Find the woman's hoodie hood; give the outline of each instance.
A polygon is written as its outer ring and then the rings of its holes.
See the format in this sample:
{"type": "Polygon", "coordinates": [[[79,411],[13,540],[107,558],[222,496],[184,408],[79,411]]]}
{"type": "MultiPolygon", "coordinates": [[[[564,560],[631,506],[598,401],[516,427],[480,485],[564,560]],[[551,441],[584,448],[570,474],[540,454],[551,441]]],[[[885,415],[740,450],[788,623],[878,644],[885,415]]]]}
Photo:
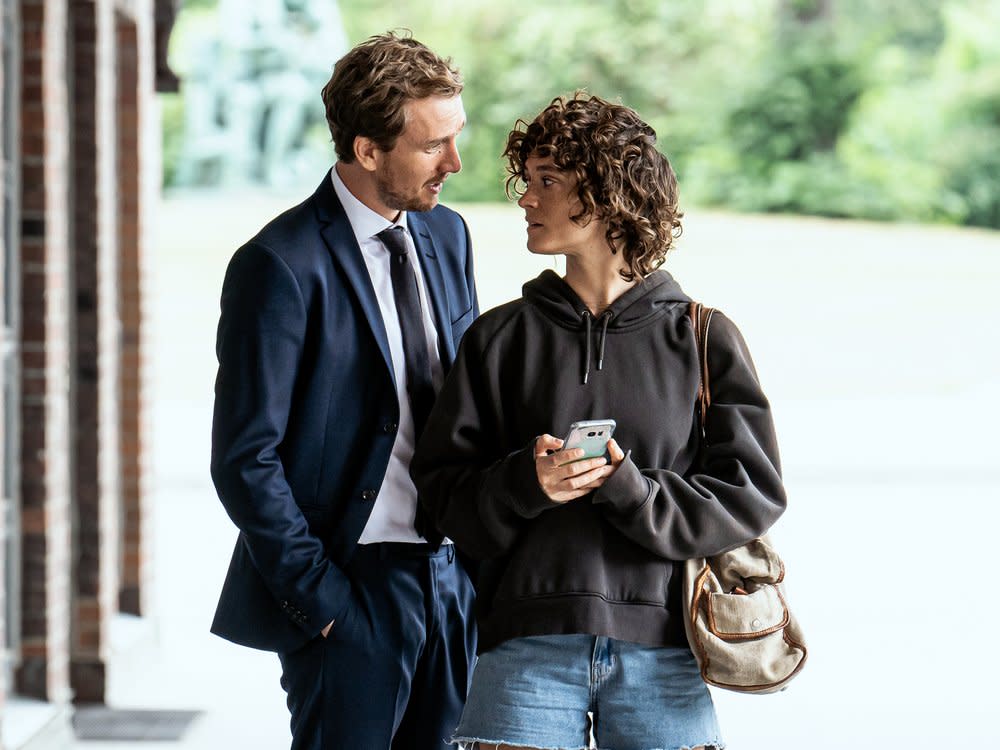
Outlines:
{"type": "Polygon", "coordinates": [[[689,303],[690,299],[668,272],[661,270],[655,271],[616,299],[604,312],[595,317],[569,284],[554,272],[549,269],[524,285],[522,292],[525,300],[558,325],[571,329],[579,329],[583,338],[584,358],[582,382],[588,383],[591,363],[592,327],[599,329],[597,370],[602,369],[607,331],[624,332],[648,325],[678,303],[689,303]]]}

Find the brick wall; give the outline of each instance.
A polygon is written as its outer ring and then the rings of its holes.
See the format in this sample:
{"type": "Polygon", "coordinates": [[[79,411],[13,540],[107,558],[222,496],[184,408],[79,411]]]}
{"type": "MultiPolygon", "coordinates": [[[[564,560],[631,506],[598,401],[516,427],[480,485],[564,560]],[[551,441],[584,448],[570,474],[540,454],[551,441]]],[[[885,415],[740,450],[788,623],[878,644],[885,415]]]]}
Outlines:
{"type": "Polygon", "coordinates": [[[117,611],[120,561],[119,401],[120,331],[118,308],[118,210],[115,99],[116,95],[115,22],[112,0],[70,0],[73,71],[72,132],[73,144],[73,254],[75,295],[74,487],[76,530],[74,552],[74,613],[72,621],[71,681],[76,702],[103,702],[105,693],[108,634],[111,617],[117,611]]]}
{"type": "MultiPolygon", "coordinates": [[[[18,0],[21,82],[19,89],[20,164],[16,218],[21,229],[18,276],[20,288],[20,529],[21,570],[19,599],[20,659],[13,686],[0,685],[0,718],[5,690],[57,703],[105,700],[110,618],[118,611],[149,615],[151,570],[148,420],[145,356],[148,333],[143,300],[148,288],[146,272],[151,226],[148,218],[159,191],[159,114],[153,94],[156,67],[153,0],[18,0]]],[[[4,595],[0,554],[0,606],[4,595]]]]}
{"type": "MultiPolygon", "coordinates": [[[[4,614],[7,600],[5,558],[4,551],[0,551],[0,644],[6,644],[6,624],[4,614]]],[[[5,279],[5,234],[2,230],[6,219],[4,202],[6,181],[0,177],[0,279],[5,279]]],[[[4,128],[9,127],[4,98],[6,80],[5,76],[4,55],[0,54],[0,122],[4,123],[4,128]]],[[[6,681],[6,664],[0,671],[0,724],[2,724],[3,709],[8,688],[6,681]]],[[[5,525],[7,512],[7,498],[0,498],[0,540],[5,540],[7,530],[5,525]]],[[[4,14],[0,11],[0,40],[4,40],[5,25],[6,21],[4,14]]],[[[5,284],[0,284],[0,310],[2,310],[6,300],[5,284]]],[[[5,424],[0,410],[0,446],[5,438],[5,424]]],[[[5,478],[5,463],[0,460],[0,488],[5,478]]],[[[0,328],[0,349],[6,345],[4,328],[0,328]]],[[[3,393],[5,374],[0,366],[0,393],[3,393]]],[[[0,169],[4,169],[4,164],[0,161],[0,169]]],[[[4,654],[4,658],[10,658],[9,654],[4,654]]],[[[0,131],[0,138],[4,133],[0,131]]]]}
{"type": "Polygon", "coordinates": [[[148,270],[151,224],[149,218],[159,190],[159,115],[155,100],[147,93],[153,90],[155,70],[153,12],[149,2],[138,2],[131,15],[120,12],[116,21],[118,45],[118,140],[119,158],[118,189],[120,197],[119,234],[120,253],[119,300],[122,330],[120,447],[124,528],[122,538],[124,551],[119,604],[122,612],[149,615],[152,608],[150,592],[152,575],[151,532],[152,515],[149,452],[148,368],[145,361],[149,333],[145,302],[149,293],[148,270]]]}
{"type": "Polygon", "coordinates": [[[22,661],[15,677],[19,693],[61,703],[69,699],[70,559],[71,544],[69,367],[70,358],[69,267],[69,132],[67,88],[67,7],[57,0],[22,0],[20,7],[22,28],[21,165],[21,258],[22,394],[21,415],[22,585],[21,589],[22,661]]]}

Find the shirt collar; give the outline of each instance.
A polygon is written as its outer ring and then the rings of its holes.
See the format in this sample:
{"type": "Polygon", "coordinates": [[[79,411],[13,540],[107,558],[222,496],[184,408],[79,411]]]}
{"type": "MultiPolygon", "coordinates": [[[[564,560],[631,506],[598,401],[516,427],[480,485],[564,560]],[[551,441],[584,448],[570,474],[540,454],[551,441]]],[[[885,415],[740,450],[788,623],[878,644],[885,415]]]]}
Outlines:
{"type": "Polygon", "coordinates": [[[391,226],[399,226],[407,230],[406,211],[401,211],[395,222],[391,222],[359,200],[348,188],[344,183],[334,165],[331,169],[331,179],[336,193],[344,209],[359,245],[375,237],[378,233],[391,226]]]}

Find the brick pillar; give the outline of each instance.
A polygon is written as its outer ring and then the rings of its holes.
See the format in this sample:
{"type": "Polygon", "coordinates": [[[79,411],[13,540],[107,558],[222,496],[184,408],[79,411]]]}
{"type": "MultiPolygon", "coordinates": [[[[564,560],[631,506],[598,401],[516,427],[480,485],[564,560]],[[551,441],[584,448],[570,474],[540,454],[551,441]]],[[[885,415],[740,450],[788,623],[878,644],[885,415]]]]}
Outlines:
{"type": "Polygon", "coordinates": [[[160,165],[156,157],[159,147],[159,117],[153,94],[155,64],[151,5],[146,2],[138,2],[134,17],[117,14],[118,83],[119,217],[119,288],[122,331],[121,387],[121,453],[124,524],[122,537],[124,556],[119,604],[121,611],[139,615],[151,614],[152,546],[152,519],[148,429],[148,369],[146,359],[148,330],[146,306],[150,212],[159,188],[160,165]]]}
{"type": "MultiPolygon", "coordinates": [[[[12,499],[4,497],[4,493],[0,493],[0,562],[0,653],[0,658],[4,663],[0,665],[0,722],[2,722],[4,704],[8,687],[6,679],[7,666],[5,661],[11,657],[6,652],[6,605],[7,601],[5,560],[7,535],[6,518],[8,510],[7,505],[12,499]]],[[[6,303],[5,284],[7,270],[5,266],[5,221],[9,218],[5,214],[5,198],[6,181],[0,173],[0,311],[6,303]]],[[[4,138],[5,132],[9,126],[4,97],[7,82],[4,55],[0,53],[0,123],[4,123],[0,132],[0,138],[4,138]]],[[[4,34],[7,29],[5,15],[0,8],[0,39],[6,44],[4,34]]],[[[5,426],[3,416],[3,409],[0,409],[0,446],[5,445],[5,426]]],[[[8,344],[5,338],[5,326],[0,326],[0,350],[8,344]]],[[[0,170],[4,170],[6,153],[0,142],[0,170]]],[[[0,395],[4,392],[5,370],[0,366],[0,395]]],[[[0,461],[0,488],[5,480],[5,462],[0,461]]]]}
{"type": "Polygon", "coordinates": [[[21,407],[22,589],[21,593],[22,661],[15,677],[19,693],[61,704],[69,699],[70,566],[71,562],[69,372],[70,339],[68,226],[69,208],[69,125],[67,91],[67,26],[66,3],[59,0],[21,0],[23,79],[21,105],[22,170],[21,179],[21,340],[22,392],[21,407]]]}
{"type": "Polygon", "coordinates": [[[152,491],[148,400],[150,371],[146,359],[149,331],[147,309],[151,217],[160,189],[160,119],[154,89],[156,71],[154,15],[151,0],[136,0],[133,16],[118,13],[118,145],[119,155],[118,190],[121,197],[119,219],[119,288],[122,324],[121,429],[122,481],[125,525],[122,537],[124,557],[119,605],[123,612],[148,616],[153,611],[152,491]]]}
{"type": "Polygon", "coordinates": [[[74,554],[74,612],[72,621],[71,680],[76,702],[103,702],[105,698],[109,624],[118,606],[120,550],[119,407],[120,328],[118,311],[117,180],[115,97],[115,30],[112,0],[70,0],[73,71],[72,131],[73,145],[73,249],[75,296],[75,439],[73,495],[77,533],[74,554]]]}

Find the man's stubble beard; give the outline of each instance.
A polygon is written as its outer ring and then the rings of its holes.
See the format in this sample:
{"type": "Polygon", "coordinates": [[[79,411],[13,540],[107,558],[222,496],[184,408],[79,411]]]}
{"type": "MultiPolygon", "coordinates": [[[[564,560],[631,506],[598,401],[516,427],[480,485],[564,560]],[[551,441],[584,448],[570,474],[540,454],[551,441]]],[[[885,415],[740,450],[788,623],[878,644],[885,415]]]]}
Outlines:
{"type": "Polygon", "coordinates": [[[391,176],[388,172],[384,173],[376,172],[375,178],[377,193],[381,202],[389,208],[396,211],[410,211],[421,212],[429,210],[436,204],[436,197],[422,202],[420,195],[408,196],[398,192],[393,188],[391,176]]]}

